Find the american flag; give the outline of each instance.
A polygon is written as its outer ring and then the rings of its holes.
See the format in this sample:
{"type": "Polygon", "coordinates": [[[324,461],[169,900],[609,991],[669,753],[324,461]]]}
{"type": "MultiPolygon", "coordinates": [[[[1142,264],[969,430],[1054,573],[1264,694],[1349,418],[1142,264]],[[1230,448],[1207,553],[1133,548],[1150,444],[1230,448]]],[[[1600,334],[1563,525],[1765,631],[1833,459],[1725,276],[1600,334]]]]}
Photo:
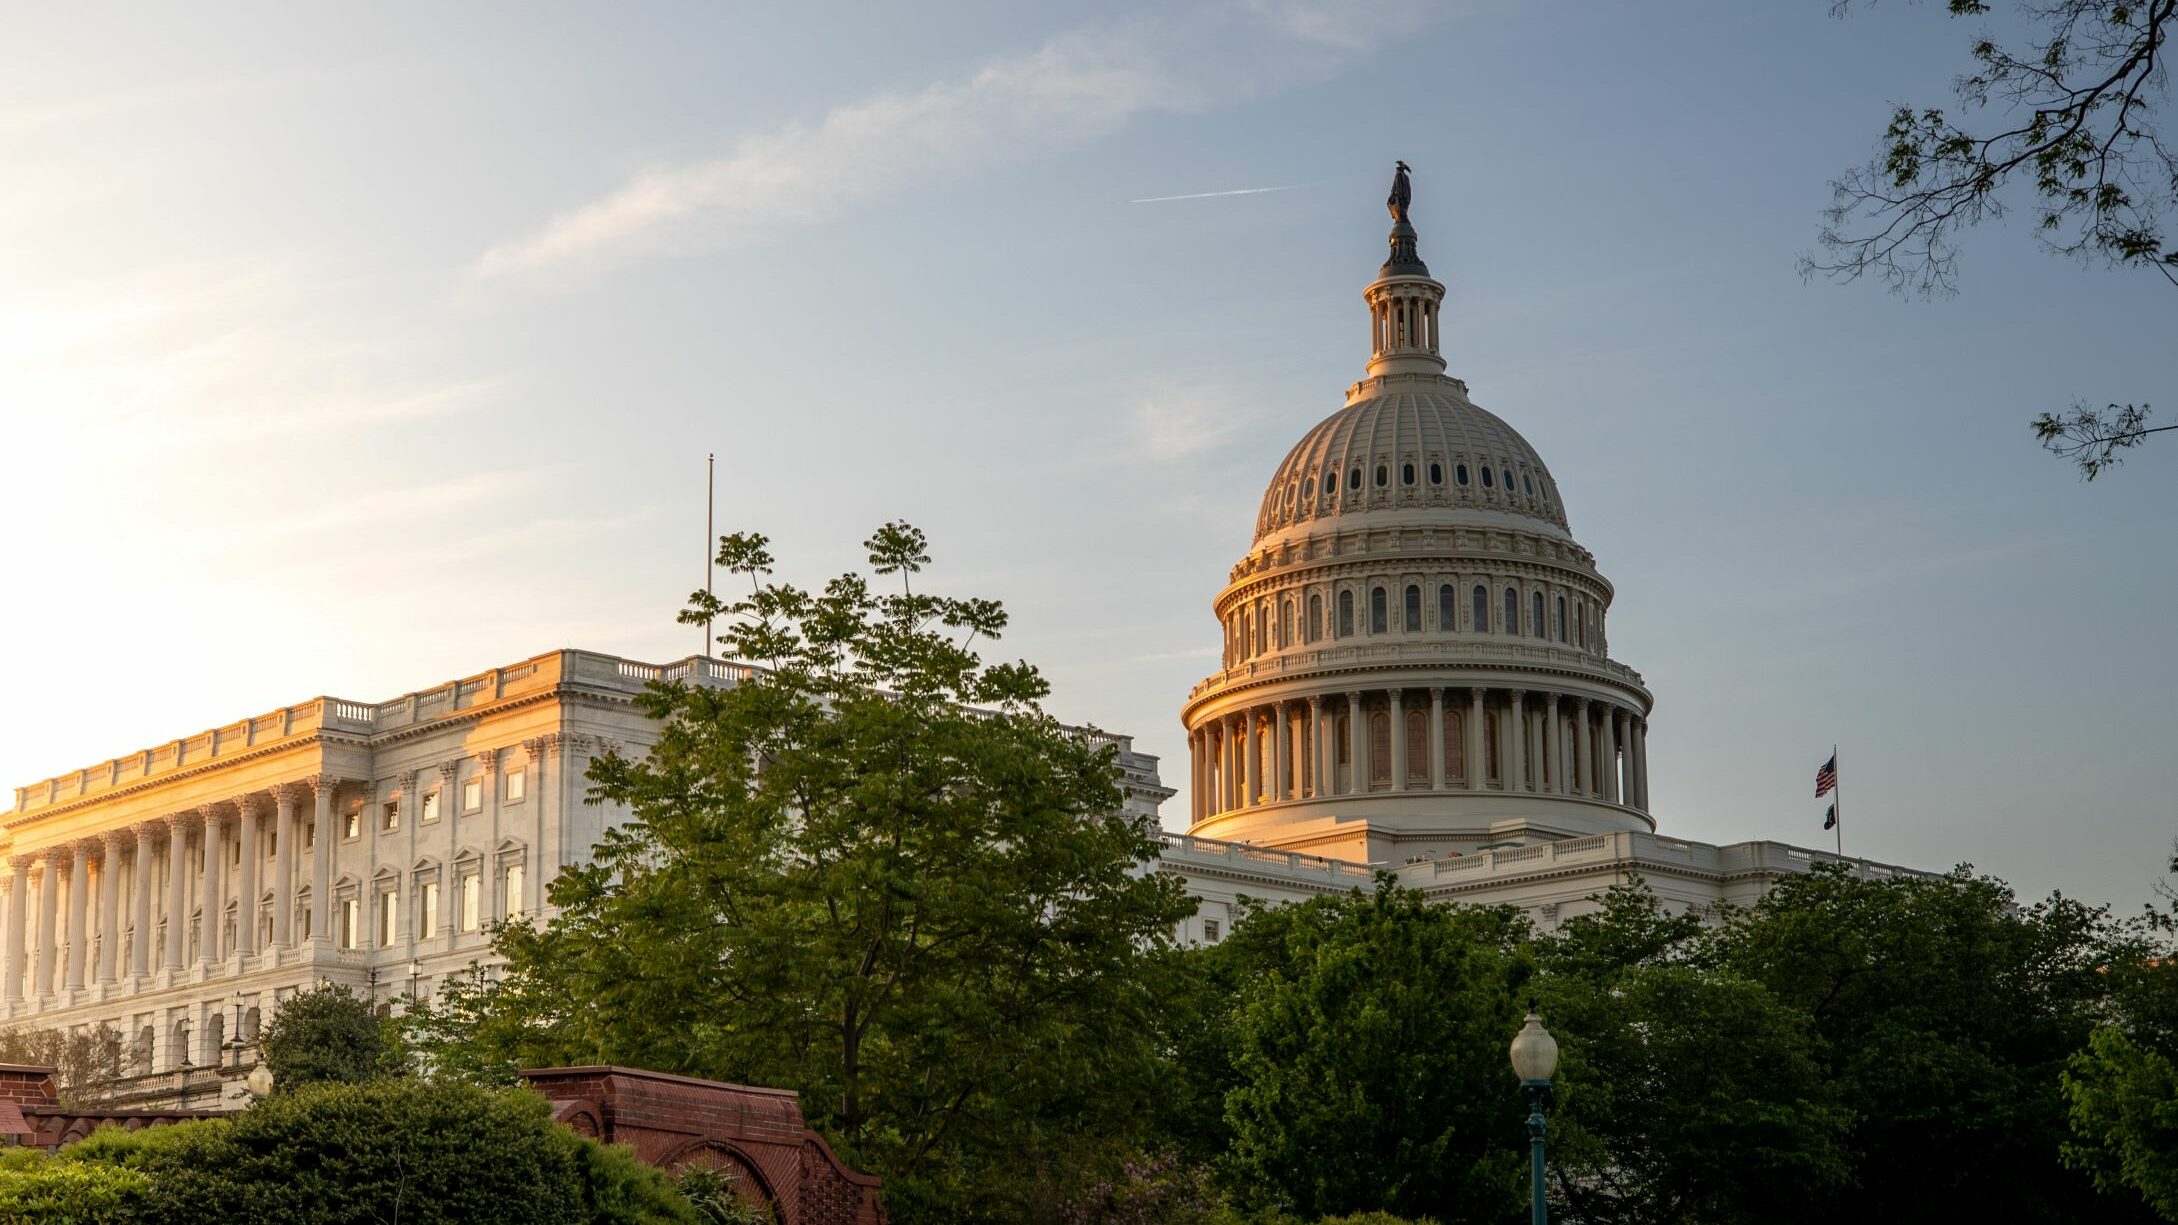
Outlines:
{"type": "Polygon", "coordinates": [[[1830,793],[1836,787],[1838,780],[1836,753],[1818,770],[1815,781],[1816,785],[1815,797],[1820,798],[1830,793]]]}

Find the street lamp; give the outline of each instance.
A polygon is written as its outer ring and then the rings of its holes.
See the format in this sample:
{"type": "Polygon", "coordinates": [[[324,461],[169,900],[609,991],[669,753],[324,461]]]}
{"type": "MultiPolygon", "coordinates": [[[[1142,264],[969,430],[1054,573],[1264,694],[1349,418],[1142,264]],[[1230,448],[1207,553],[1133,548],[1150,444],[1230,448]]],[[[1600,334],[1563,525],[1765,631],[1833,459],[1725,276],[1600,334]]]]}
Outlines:
{"type": "Polygon", "coordinates": [[[1529,1097],[1531,1109],[1528,1124],[1531,1141],[1531,1217],[1533,1225],[1547,1225],[1548,1216],[1545,1189],[1545,1120],[1542,1109],[1543,1095],[1550,1083],[1558,1062],[1558,1044],[1545,1028],[1531,1001],[1524,1025],[1511,1043],[1510,1056],[1513,1067],[1529,1097]]]}
{"type": "Polygon", "coordinates": [[[409,988],[409,996],[412,1008],[416,997],[418,982],[421,971],[421,967],[418,961],[412,960],[408,966],[409,988]]]}

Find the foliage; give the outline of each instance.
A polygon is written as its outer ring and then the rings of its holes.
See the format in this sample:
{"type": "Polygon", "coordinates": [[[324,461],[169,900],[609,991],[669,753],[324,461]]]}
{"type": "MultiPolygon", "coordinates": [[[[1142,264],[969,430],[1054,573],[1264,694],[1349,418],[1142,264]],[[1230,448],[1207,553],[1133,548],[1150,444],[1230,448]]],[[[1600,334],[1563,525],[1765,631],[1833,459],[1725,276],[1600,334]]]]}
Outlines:
{"type": "Polygon", "coordinates": [[[776,1215],[768,1208],[753,1204],[736,1190],[732,1177],[713,1169],[693,1165],[677,1174],[674,1181],[679,1192],[689,1203],[702,1225],[775,1225],[776,1215]]]}
{"type": "Polygon", "coordinates": [[[283,1002],[270,1021],[263,1026],[260,1041],[263,1057],[273,1074],[276,1092],[319,1083],[360,1083],[383,1076],[400,1074],[402,1060],[394,1026],[345,985],[322,983],[283,1002]]]}
{"type": "Polygon", "coordinates": [[[50,1222],[68,1222],[83,1225],[126,1225],[136,1221],[145,1198],[148,1180],[138,1171],[112,1166],[94,1166],[57,1161],[38,1150],[14,1149],[0,1153],[0,1225],[43,1225],[50,1222]]]}
{"type": "Polygon", "coordinates": [[[929,559],[921,532],[890,523],[867,542],[872,571],[899,584],[886,595],[852,572],[813,592],[771,581],[772,560],[762,536],[723,536],[718,562],[750,582],[749,596],[728,606],[698,592],[683,620],[725,622],[729,653],[767,668],[730,687],[661,684],[641,701],[664,730],[645,761],[606,757],[591,769],[596,796],[632,811],[634,821],[604,837],[592,864],[567,870],[551,887],[558,913],[546,927],[502,926],[494,947],[508,962],[502,981],[459,983],[420,1016],[416,1041],[441,1073],[496,1079],[522,1063],[609,1062],[797,1089],[810,1117],[854,1163],[883,1175],[895,1219],[971,1219],[999,1211],[1018,1179],[1017,1154],[1064,1148],[1086,1131],[1133,1129],[1156,1097],[1154,962],[1190,906],[1169,876],[1139,870],[1157,851],[1150,822],[1124,814],[1110,745],[1055,722],[1038,707],[1047,685],[1028,664],[985,664],[972,647],[1007,624],[996,602],[921,594],[912,583],[929,559]]]}
{"type": "Polygon", "coordinates": [[[1525,1149],[1513,1076],[1502,1052],[1521,1015],[1516,996],[1531,968],[1520,946],[1526,923],[1509,910],[1435,906],[1384,879],[1376,890],[1255,912],[1238,925],[1218,953],[1247,967],[1223,1029],[1231,1046],[1234,1083],[1224,1099],[1233,1142],[1227,1162],[1234,1190],[1247,1205],[1273,1204],[1307,1215],[1377,1209],[1456,1222],[1501,1220],[1524,1199],[1525,1149]]]}
{"type": "Polygon", "coordinates": [[[1117,1175],[1091,1185],[1065,1210],[1065,1225],[1198,1225],[1224,1212],[1223,1199],[1212,1186],[1208,1169],[1183,1163],[1175,1154],[1159,1154],[1125,1161],[1117,1175]]]}
{"type": "MultiPolygon", "coordinates": [[[[110,1098],[114,1083],[124,1072],[123,1044],[119,1031],[102,1024],[82,1031],[15,1027],[0,1028],[0,1063],[54,1068],[57,1095],[64,1106],[94,1105],[110,1098]]],[[[127,1069],[132,1074],[149,1069],[127,1069]]]]}
{"type": "Polygon", "coordinates": [[[2178,429],[2175,425],[2147,427],[2146,422],[2151,406],[2113,403],[2102,409],[2076,402],[2071,411],[2061,415],[2044,412],[2030,423],[2039,442],[2054,455],[2071,461],[2078,467],[2084,480],[2091,481],[2103,472],[2124,462],[2121,452],[2142,444],[2150,434],[2178,429]]]}
{"type": "Polygon", "coordinates": [[[63,1152],[62,1161],[126,1171],[144,1177],[146,1195],[138,1218],[150,1225],[194,1225],[237,1220],[276,1220],[312,1225],[400,1220],[419,1223],[487,1220],[545,1225],[696,1225],[698,1218],[665,1176],[554,1124],[543,1099],[527,1091],[499,1092],[402,1080],[380,1080],[356,1085],[323,1082],[276,1095],[235,1116],[130,1132],[107,1127],[63,1152]]]}
{"type": "Polygon", "coordinates": [[[2178,1221],[2178,1063],[2112,1027],[2096,1030],[2087,1049],[2072,1055],[2064,1079],[2074,1137],[2063,1149],[2067,1165],[2089,1172],[2098,1188],[2111,1195],[2136,1193],[2165,1220],[2178,1221]]]}

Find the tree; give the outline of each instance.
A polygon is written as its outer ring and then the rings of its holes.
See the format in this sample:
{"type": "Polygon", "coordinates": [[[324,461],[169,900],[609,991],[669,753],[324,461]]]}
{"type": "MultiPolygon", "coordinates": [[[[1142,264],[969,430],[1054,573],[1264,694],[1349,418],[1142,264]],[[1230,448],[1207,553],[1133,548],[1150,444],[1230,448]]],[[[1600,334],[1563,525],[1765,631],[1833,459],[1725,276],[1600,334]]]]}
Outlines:
{"type": "MultiPolygon", "coordinates": [[[[1833,182],[1833,201],[1819,239],[1827,255],[1802,259],[1802,271],[1850,281],[1872,273],[1898,291],[1928,295],[1955,290],[1959,232],[2004,213],[2015,181],[2028,181],[2042,243],[2061,255],[2117,267],[2151,270],[2178,288],[2178,245],[2164,231],[2164,216],[2178,206],[2178,149],[2159,135],[2160,108],[2168,102],[2167,44],[2178,23],[2178,0],[2022,0],[2021,10],[2035,28],[2025,47],[2015,51],[1982,34],[1971,46],[1974,69],[1957,80],[1956,91],[1963,112],[1995,111],[1989,126],[1970,125],[1940,108],[1896,107],[1874,158],[1833,182]]],[[[2149,404],[2113,404],[2099,410],[2082,402],[2064,414],[2042,413],[2031,426],[2050,452],[2074,462],[2088,481],[2123,460],[2121,452],[2172,426],[2146,426],[2149,404]]],[[[1988,0],[1947,0],[1952,16],[1985,16],[1988,0]]]]}
{"type": "Polygon", "coordinates": [[[998,603],[923,594],[913,583],[930,558],[921,532],[889,523],[867,542],[871,569],[898,584],[887,594],[852,572],[813,592],[771,581],[772,559],[761,535],[723,536],[718,562],[750,583],[749,595],[729,605],[697,592],[683,621],[726,621],[729,654],[765,666],[731,687],[660,684],[640,700],[663,731],[646,760],[606,757],[591,769],[595,795],[634,814],[550,887],[557,914],[546,926],[503,925],[494,946],[508,963],[502,980],[453,986],[426,1016],[420,1041],[435,1068],[499,1077],[521,1062],[609,1062],[797,1089],[809,1116],[851,1160],[884,1176],[894,1219],[972,1219],[993,1213],[1030,1175],[1022,1155],[1065,1150],[1068,1137],[1129,1127],[1149,1115],[1156,1088],[1154,961],[1191,907],[1172,878],[1147,870],[1158,850],[1150,821],[1124,813],[1111,744],[1057,723],[1039,708],[1048,686],[1027,663],[985,664],[973,647],[1007,625],[998,603]]]}
{"type": "Polygon", "coordinates": [[[276,1091],[319,1083],[358,1083],[399,1072],[401,1059],[392,1024],[344,985],[325,983],[285,1000],[262,1030],[260,1041],[263,1057],[274,1076],[276,1091]]]}
{"type": "Polygon", "coordinates": [[[2087,1049],[2071,1057],[2064,1079],[2074,1137],[2063,1148],[2066,1164],[2088,1172],[2100,1189],[2116,1197],[2135,1192],[2166,1221],[2178,1221],[2178,1063],[2113,1027],[2095,1030],[2087,1049]]]}
{"type": "Polygon", "coordinates": [[[1355,893],[1251,913],[1218,951],[1246,968],[1238,996],[1219,1023],[1230,1044],[1234,1083],[1224,1097],[1232,1141],[1227,1166],[1237,1197],[1251,1206],[1283,1207],[1305,1217],[1376,1209],[1456,1223],[1503,1221],[1525,1200],[1526,1151],[1519,1091],[1504,1052],[1521,1016],[1517,995],[1531,968],[1520,948],[1527,924],[1510,909],[1437,906],[1384,878],[1373,894],[1355,893]]]}
{"type": "Polygon", "coordinates": [[[62,1103],[72,1107],[95,1104],[109,1099],[123,1071],[123,1044],[119,1032],[107,1025],[101,1024],[82,1031],[32,1028],[0,1028],[0,1063],[55,1068],[56,1093],[62,1103]]]}

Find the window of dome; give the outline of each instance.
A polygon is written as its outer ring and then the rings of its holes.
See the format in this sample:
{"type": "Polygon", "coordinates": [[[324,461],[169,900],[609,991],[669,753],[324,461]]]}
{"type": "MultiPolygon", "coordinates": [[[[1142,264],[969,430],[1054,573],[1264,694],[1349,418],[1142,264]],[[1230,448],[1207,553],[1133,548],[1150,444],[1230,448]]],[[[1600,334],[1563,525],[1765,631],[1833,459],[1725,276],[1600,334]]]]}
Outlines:
{"type": "Polygon", "coordinates": [[[1413,486],[1416,482],[1416,469],[1413,463],[1409,462],[1402,465],[1402,486],[1413,486]]]}
{"type": "Polygon", "coordinates": [[[1371,592],[1370,621],[1372,634],[1384,634],[1388,632],[1388,603],[1385,589],[1381,587],[1374,587],[1371,592]]]}
{"type": "Polygon", "coordinates": [[[1491,470],[1485,466],[1481,470],[1481,483],[1484,488],[1489,488],[1493,487],[1493,475],[1491,470]]]}
{"type": "Polygon", "coordinates": [[[1567,602],[1565,596],[1561,595],[1556,597],[1555,604],[1555,637],[1558,642],[1563,643],[1567,641],[1566,615],[1567,611],[1567,602]]]}
{"type": "Polygon", "coordinates": [[[1520,632],[1520,613],[1517,590],[1508,586],[1503,592],[1504,616],[1503,632],[1517,636],[1520,632]]]}
{"type": "Polygon", "coordinates": [[[1543,594],[1536,591],[1531,598],[1531,635],[1538,637],[1547,637],[1547,628],[1545,620],[1545,606],[1543,594]]]}
{"type": "Polygon", "coordinates": [[[1455,466],[1455,473],[1456,483],[1461,486],[1469,485],[1469,473],[1467,465],[1462,463],[1455,466]]]}
{"type": "Polygon", "coordinates": [[[1576,599],[1574,613],[1575,646],[1585,647],[1585,628],[1586,612],[1584,603],[1576,599]]]}
{"type": "Polygon", "coordinates": [[[1389,467],[1380,463],[1375,470],[1375,485],[1379,488],[1386,487],[1389,483],[1389,467]]]}
{"type": "Polygon", "coordinates": [[[1358,465],[1350,470],[1348,484],[1349,490],[1360,490],[1362,482],[1362,469],[1358,465]]]}
{"type": "Polygon", "coordinates": [[[1527,496],[1533,497],[1535,492],[1532,480],[1528,474],[1522,473],[1522,487],[1527,496]]]}
{"type": "Polygon", "coordinates": [[[1309,596],[1307,630],[1308,641],[1313,642],[1320,640],[1322,636],[1323,608],[1321,595],[1313,593],[1309,596]]]}
{"type": "Polygon", "coordinates": [[[1438,628],[1440,632],[1450,632],[1456,630],[1456,612],[1454,588],[1449,584],[1443,584],[1438,594],[1438,628]]]}
{"type": "Polygon", "coordinates": [[[1514,487],[1514,482],[1512,470],[1508,468],[1503,470],[1503,477],[1504,487],[1509,494],[1514,487]]]}
{"type": "Polygon", "coordinates": [[[1313,499],[1315,495],[1315,478],[1311,475],[1304,483],[1304,498],[1313,499]]]}
{"type": "Polygon", "coordinates": [[[1489,628],[1488,598],[1486,588],[1479,584],[1473,587],[1471,595],[1471,609],[1472,629],[1479,633],[1487,633],[1489,628]]]}
{"type": "Polygon", "coordinates": [[[1549,502],[1547,484],[1539,488],[1539,499],[1543,505],[1548,506],[1549,502]]]}
{"type": "Polygon", "coordinates": [[[1434,486],[1441,486],[1443,482],[1443,468],[1440,462],[1432,461],[1429,466],[1429,483],[1434,486]]]}
{"type": "Polygon", "coordinates": [[[1421,631],[1422,609],[1421,589],[1416,585],[1408,585],[1405,591],[1404,608],[1404,630],[1409,633],[1417,633],[1421,631]]]}
{"type": "Polygon", "coordinates": [[[1353,594],[1349,589],[1338,593],[1338,637],[1351,637],[1354,631],[1353,594]]]}

